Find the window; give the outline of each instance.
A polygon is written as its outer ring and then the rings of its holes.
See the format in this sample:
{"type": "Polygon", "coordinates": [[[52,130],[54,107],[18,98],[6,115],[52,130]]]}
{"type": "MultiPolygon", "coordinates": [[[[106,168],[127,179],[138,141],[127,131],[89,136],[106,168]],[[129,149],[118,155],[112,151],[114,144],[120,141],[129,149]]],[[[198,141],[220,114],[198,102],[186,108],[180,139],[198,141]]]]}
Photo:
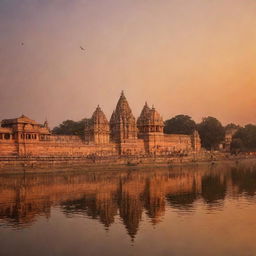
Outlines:
{"type": "Polygon", "coordinates": [[[10,134],[4,134],[4,139],[9,140],[10,138],[10,134]]]}

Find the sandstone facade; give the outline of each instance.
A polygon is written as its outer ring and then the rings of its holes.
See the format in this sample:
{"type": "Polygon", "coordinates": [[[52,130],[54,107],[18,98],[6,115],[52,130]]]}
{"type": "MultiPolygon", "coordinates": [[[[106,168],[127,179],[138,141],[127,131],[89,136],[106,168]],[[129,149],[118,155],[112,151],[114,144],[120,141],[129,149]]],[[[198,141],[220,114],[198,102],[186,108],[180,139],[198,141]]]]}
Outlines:
{"type": "Polygon", "coordinates": [[[85,134],[84,139],[78,136],[60,135],[55,135],[51,133],[47,122],[40,124],[23,115],[19,118],[2,120],[0,130],[0,156],[96,156],[131,155],[150,155],[155,156],[166,155],[174,153],[183,153],[196,152],[200,151],[201,147],[200,139],[197,131],[190,135],[174,134],[163,134],[164,123],[162,118],[153,106],[151,109],[146,103],[138,119],[133,116],[132,111],[123,92],[122,92],[115,109],[109,122],[99,106],[95,110],[91,118],[85,125],[85,134]]]}

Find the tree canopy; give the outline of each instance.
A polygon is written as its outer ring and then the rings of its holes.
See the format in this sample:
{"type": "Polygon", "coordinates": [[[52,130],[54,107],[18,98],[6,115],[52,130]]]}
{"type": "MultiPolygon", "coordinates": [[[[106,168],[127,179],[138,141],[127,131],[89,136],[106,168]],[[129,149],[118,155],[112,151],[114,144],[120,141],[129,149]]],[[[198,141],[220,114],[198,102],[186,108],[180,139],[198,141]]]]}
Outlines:
{"type": "Polygon", "coordinates": [[[89,119],[83,119],[79,121],[67,120],[63,121],[61,124],[53,128],[52,132],[55,134],[64,135],[76,135],[83,136],[84,134],[85,122],[89,119]]]}
{"type": "Polygon", "coordinates": [[[190,116],[186,115],[176,115],[176,116],[170,119],[165,121],[164,126],[164,132],[168,134],[192,134],[193,132],[196,128],[196,124],[194,120],[192,120],[190,116]]]}
{"type": "Polygon", "coordinates": [[[249,124],[244,127],[241,128],[234,134],[233,139],[231,145],[231,151],[255,151],[256,149],[256,125],[249,124]]]}
{"type": "Polygon", "coordinates": [[[200,135],[201,141],[203,147],[210,150],[213,149],[217,149],[220,143],[224,140],[225,134],[225,130],[220,121],[213,117],[209,117],[203,118],[202,122],[198,124],[198,130],[200,135]]]}
{"type": "Polygon", "coordinates": [[[242,127],[238,125],[233,123],[229,123],[229,124],[225,126],[225,131],[229,130],[230,129],[238,129],[242,127]]]}

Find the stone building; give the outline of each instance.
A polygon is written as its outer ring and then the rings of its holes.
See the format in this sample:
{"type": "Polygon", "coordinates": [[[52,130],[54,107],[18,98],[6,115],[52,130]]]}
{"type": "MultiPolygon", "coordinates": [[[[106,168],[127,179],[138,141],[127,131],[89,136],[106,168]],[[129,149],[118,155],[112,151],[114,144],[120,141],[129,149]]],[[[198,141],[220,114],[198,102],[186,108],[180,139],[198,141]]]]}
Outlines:
{"type": "Polygon", "coordinates": [[[231,145],[234,134],[238,131],[239,128],[237,127],[232,127],[234,128],[230,128],[226,129],[225,134],[224,141],[219,145],[219,149],[226,152],[230,152],[231,145]]]}
{"type": "Polygon", "coordinates": [[[154,107],[150,108],[146,102],[138,119],[135,118],[127,100],[123,92],[122,92],[115,109],[109,122],[102,110],[98,105],[90,119],[86,122],[84,130],[85,134],[83,138],[73,135],[58,135],[52,134],[46,122],[42,125],[23,115],[19,118],[2,120],[0,130],[0,156],[83,156],[94,155],[101,156],[134,155],[144,155],[157,156],[166,155],[174,153],[187,153],[200,151],[201,147],[200,138],[197,131],[190,135],[176,134],[164,134],[163,130],[164,124],[162,117],[154,107]]]}
{"type": "Polygon", "coordinates": [[[92,116],[90,120],[86,122],[85,127],[85,142],[95,144],[105,144],[109,143],[110,134],[109,123],[105,115],[101,109],[98,105],[92,116]]]}
{"type": "Polygon", "coordinates": [[[137,121],[137,125],[139,132],[139,138],[143,139],[145,146],[145,150],[152,153],[156,154],[159,148],[164,147],[165,147],[164,142],[164,136],[163,129],[164,125],[163,120],[159,113],[158,113],[154,107],[150,108],[148,106],[146,102],[145,104],[142,111],[140,116],[137,121]]]}

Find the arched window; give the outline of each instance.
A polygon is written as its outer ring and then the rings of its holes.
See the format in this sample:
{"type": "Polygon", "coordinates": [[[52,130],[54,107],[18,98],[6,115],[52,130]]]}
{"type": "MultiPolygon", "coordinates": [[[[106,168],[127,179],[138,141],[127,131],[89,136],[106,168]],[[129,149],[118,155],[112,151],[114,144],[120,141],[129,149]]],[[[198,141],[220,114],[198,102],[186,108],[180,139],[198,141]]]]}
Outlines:
{"type": "Polygon", "coordinates": [[[10,134],[4,134],[4,139],[9,140],[10,138],[10,134]]]}

